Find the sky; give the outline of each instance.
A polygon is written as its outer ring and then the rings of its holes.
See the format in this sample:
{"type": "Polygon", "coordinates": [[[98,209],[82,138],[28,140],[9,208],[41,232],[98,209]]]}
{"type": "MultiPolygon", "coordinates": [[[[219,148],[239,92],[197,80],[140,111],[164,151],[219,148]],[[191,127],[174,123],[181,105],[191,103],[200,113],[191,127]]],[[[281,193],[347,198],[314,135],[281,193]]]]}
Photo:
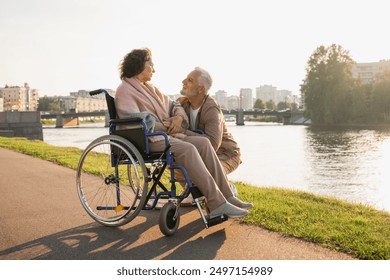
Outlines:
{"type": "Polygon", "coordinates": [[[352,58],[358,62],[374,62],[384,59],[390,59],[390,43],[387,1],[311,0],[237,0],[141,0],[0,0],[0,88],[6,84],[21,86],[27,81],[31,88],[38,89],[40,96],[67,95],[71,92],[101,88],[116,89],[120,82],[118,68],[121,60],[131,49],[146,47],[151,49],[156,72],[151,82],[166,94],[179,94],[183,80],[197,65],[209,71],[214,81],[210,93],[223,90],[230,95],[238,95],[241,88],[252,88],[255,95],[255,88],[261,85],[269,85],[299,94],[300,85],[305,78],[307,61],[312,53],[320,46],[329,46],[334,43],[349,51],[352,58]]]}

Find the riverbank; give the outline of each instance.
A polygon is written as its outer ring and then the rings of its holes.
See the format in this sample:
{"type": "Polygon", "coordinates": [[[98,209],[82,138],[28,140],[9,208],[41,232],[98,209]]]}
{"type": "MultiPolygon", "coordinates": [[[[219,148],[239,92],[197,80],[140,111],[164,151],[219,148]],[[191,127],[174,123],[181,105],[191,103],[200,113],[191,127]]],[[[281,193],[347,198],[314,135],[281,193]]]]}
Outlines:
{"type": "MultiPolygon", "coordinates": [[[[292,236],[318,244],[325,247],[347,253],[356,258],[365,259],[390,259],[390,213],[378,210],[359,204],[348,203],[337,199],[310,194],[305,192],[286,190],[278,188],[261,188],[242,183],[236,182],[240,197],[244,200],[250,200],[254,202],[255,207],[251,210],[249,215],[241,221],[278,232],[286,236],[292,236]]],[[[31,141],[21,138],[0,138],[0,147],[5,148],[53,162],[60,165],[76,169],[82,150],[76,148],[58,147],[49,145],[41,141],[31,141]]]]}
{"type": "Polygon", "coordinates": [[[336,129],[334,128],[341,129],[347,128],[366,129],[364,128],[371,129],[390,129],[390,123],[341,123],[337,124],[328,125],[322,124],[311,124],[310,126],[313,128],[323,128],[336,129]]]}

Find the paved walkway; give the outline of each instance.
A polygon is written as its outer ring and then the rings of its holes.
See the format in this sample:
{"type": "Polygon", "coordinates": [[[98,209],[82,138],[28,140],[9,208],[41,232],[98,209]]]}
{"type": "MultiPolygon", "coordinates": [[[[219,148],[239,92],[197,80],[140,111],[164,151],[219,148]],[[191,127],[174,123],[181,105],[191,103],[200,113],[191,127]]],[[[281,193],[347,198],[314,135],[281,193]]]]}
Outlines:
{"type": "Polygon", "coordinates": [[[211,259],[290,260],[352,259],[347,255],[326,249],[314,244],[293,238],[284,237],[277,233],[271,232],[258,227],[242,224],[235,220],[231,220],[211,228],[205,229],[195,208],[181,208],[181,221],[179,229],[173,237],[164,237],[158,226],[158,210],[142,211],[138,217],[128,224],[118,228],[110,228],[102,226],[92,220],[86,213],[78,199],[75,183],[75,171],[52,163],[0,148],[0,259],[106,259],[136,259],[140,260],[149,259],[190,259],[207,260],[211,259]]]}

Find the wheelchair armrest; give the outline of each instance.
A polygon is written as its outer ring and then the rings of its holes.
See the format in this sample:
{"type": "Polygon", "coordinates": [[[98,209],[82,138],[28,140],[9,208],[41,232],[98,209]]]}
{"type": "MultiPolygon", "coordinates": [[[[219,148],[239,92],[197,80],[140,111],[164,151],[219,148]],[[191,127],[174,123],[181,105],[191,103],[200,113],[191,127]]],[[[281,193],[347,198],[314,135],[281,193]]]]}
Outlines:
{"type": "Polygon", "coordinates": [[[168,136],[165,132],[161,131],[156,131],[158,132],[150,132],[146,133],[147,138],[148,137],[153,136],[163,136],[165,141],[166,146],[170,145],[169,141],[168,136]]]}
{"type": "Polygon", "coordinates": [[[141,124],[143,121],[143,119],[139,117],[131,117],[133,118],[119,119],[112,119],[110,120],[110,124],[118,125],[122,124],[132,124],[137,123],[141,124]]]}

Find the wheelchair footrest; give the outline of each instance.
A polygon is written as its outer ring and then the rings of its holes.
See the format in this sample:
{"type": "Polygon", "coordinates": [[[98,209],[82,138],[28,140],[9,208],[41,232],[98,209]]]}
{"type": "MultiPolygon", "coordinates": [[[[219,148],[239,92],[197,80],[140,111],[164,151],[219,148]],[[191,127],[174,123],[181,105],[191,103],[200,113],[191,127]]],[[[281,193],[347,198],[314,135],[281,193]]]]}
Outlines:
{"type": "Polygon", "coordinates": [[[209,227],[214,226],[223,222],[227,220],[228,220],[228,216],[227,215],[223,215],[221,216],[215,217],[210,219],[206,219],[207,223],[207,227],[209,227]]]}

